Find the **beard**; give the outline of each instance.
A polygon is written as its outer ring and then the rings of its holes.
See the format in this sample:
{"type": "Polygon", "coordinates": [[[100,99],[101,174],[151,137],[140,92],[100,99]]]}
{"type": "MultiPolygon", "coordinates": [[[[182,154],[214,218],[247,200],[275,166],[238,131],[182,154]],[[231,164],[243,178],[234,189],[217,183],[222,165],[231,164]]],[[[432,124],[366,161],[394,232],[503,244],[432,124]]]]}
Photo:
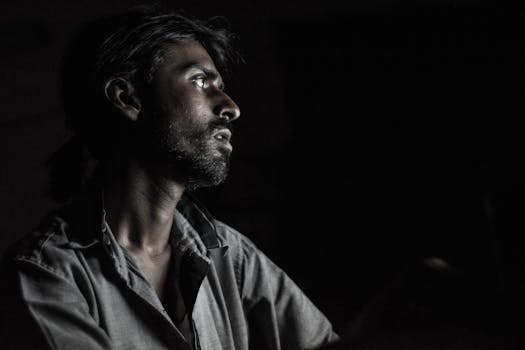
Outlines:
{"type": "MultiPolygon", "coordinates": [[[[181,184],[188,190],[194,190],[201,187],[208,187],[217,185],[225,181],[228,173],[229,165],[230,151],[222,146],[213,136],[216,130],[222,128],[232,129],[230,125],[220,120],[204,126],[190,125],[186,126],[174,125],[153,125],[147,134],[146,146],[140,151],[142,158],[148,162],[153,162],[162,169],[163,175],[181,184]]],[[[144,129],[139,133],[144,135],[144,129]]]]}
{"type": "Polygon", "coordinates": [[[205,187],[214,186],[224,182],[227,176],[229,167],[229,152],[216,148],[212,133],[214,129],[208,131],[186,135],[180,135],[180,139],[176,139],[174,143],[165,143],[165,148],[172,174],[181,183],[189,190],[193,190],[200,187],[205,187]],[[176,142],[179,140],[190,140],[189,144],[185,142],[176,142]]]}

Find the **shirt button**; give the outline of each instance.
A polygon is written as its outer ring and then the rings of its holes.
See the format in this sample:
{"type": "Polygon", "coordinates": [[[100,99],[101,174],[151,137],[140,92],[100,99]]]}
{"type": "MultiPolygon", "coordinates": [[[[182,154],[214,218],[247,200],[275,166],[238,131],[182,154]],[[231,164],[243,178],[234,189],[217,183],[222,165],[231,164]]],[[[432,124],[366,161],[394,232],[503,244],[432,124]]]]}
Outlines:
{"type": "Polygon", "coordinates": [[[104,245],[105,244],[108,246],[111,244],[110,241],[109,237],[106,235],[104,235],[103,238],[104,245]]]}

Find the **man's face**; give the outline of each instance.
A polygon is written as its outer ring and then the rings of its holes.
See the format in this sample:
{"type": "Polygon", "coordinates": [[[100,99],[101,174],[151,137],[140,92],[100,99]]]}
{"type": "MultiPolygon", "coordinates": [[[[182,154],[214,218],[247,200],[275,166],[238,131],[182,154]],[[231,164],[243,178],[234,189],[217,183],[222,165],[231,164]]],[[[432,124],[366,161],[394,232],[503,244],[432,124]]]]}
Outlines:
{"type": "Polygon", "coordinates": [[[139,120],[137,134],[146,137],[145,157],[167,171],[166,175],[190,189],[203,186],[213,186],[225,180],[227,174],[232,147],[230,142],[231,136],[231,122],[240,116],[239,108],[229,96],[224,93],[222,79],[207,51],[197,42],[189,40],[182,43],[173,44],[160,65],[153,79],[151,86],[150,98],[145,99],[139,120]]]}

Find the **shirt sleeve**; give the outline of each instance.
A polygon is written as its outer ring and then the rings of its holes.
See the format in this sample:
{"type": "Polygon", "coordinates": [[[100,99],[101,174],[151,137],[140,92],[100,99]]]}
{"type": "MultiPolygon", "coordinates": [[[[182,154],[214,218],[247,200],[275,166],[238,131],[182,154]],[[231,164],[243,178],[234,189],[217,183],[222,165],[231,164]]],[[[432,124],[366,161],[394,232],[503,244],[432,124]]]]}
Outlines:
{"type": "Polygon", "coordinates": [[[241,291],[250,329],[250,344],[253,349],[315,349],[337,342],[339,338],[332,328],[331,324],[323,314],[285,273],[247,239],[243,237],[241,241],[239,274],[241,275],[241,291]]]}
{"type": "Polygon", "coordinates": [[[2,263],[2,298],[0,302],[0,338],[2,342],[1,348],[22,350],[27,349],[84,349],[88,350],[111,349],[109,338],[97,324],[90,314],[87,302],[77,287],[71,282],[50,267],[26,260],[19,260],[2,263]]]}

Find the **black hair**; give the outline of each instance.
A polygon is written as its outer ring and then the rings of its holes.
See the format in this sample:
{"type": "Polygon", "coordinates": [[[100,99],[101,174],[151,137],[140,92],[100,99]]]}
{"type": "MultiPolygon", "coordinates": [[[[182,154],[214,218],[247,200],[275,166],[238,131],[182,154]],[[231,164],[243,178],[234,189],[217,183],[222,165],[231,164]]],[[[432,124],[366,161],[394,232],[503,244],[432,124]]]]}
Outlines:
{"type": "Polygon", "coordinates": [[[67,124],[75,136],[53,155],[48,162],[51,178],[49,193],[50,197],[57,201],[67,200],[84,185],[95,167],[94,163],[104,163],[106,155],[113,145],[121,127],[122,121],[105,97],[103,89],[104,83],[112,78],[119,77],[127,79],[140,93],[146,91],[155,73],[168,50],[169,44],[191,39],[200,43],[208,52],[218,69],[224,73],[229,63],[238,57],[231,47],[233,35],[224,28],[224,22],[219,18],[213,18],[207,21],[200,21],[181,14],[141,8],[127,12],[113,15],[88,23],[74,36],[63,57],[61,75],[61,96],[67,124]]]}

